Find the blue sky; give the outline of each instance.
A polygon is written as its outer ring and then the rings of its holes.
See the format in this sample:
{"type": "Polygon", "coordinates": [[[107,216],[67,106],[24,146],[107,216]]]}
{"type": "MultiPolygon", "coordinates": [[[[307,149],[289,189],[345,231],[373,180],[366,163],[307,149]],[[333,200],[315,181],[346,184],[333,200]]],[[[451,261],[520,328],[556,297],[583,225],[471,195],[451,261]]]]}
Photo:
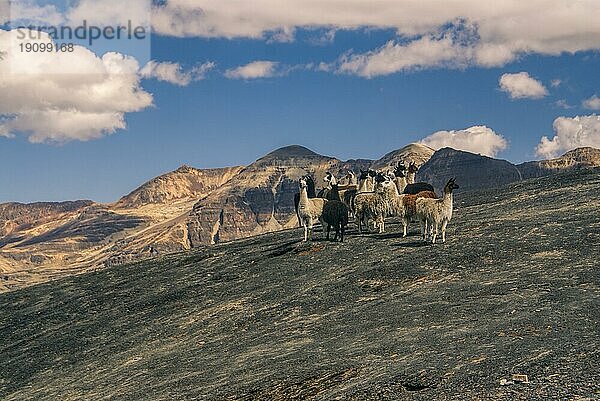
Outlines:
{"type": "MultiPolygon", "coordinates": [[[[340,158],[378,158],[390,151],[442,131],[442,138],[449,137],[448,131],[460,131],[475,126],[484,126],[506,143],[492,151],[495,157],[521,162],[542,157],[536,150],[542,136],[571,135],[556,131],[552,124],[560,117],[594,116],[593,95],[600,95],[600,55],[596,48],[553,55],[542,52],[516,52],[511,60],[490,65],[474,62],[458,65],[445,62],[432,65],[417,61],[415,66],[369,76],[359,73],[345,73],[332,67],[327,71],[319,71],[318,64],[339,65],[344,54],[362,55],[382,49],[390,40],[401,47],[416,39],[411,36],[399,36],[396,29],[339,29],[332,40],[324,39],[331,28],[311,29],[296,28],[292,40],[275,41],[266,37],[205,37],[198,35],[182,38],[166,34],[152,35],[152,60],[179,64],[183,73],[205,63],[215,63],[200,77],[180,86],[148,74],[140,79],[140,88],[152,95],[152,105],[140,104],[137,111],[124,113],[126,127],[111,134],[101,133],[91,140],[32,141],[29,133],[13,127],[8,138],[0,134],[0,202],[13,201],[25,202],[88,199],[104,202],[114,201],[146,180],[185,164],[203,168],[248,164],[273,149],[290,144],[302,144],[319,153],[340,158]],[[527,86],[523,97],[511,98],[511,92],[500,88],[500,76],[527,72],[525,84],[535,81],[543,87],[540,95],[527,86]],[[252,79],[232,79],[225,73],[258,60],[278,63],[271,75],[252,79]]],[[[598,139],[593,124],[587,141],[594,145],[598,139]]],[[[563,153],[569,148],[556,145],[557,153],[563,153]]],[[[0,109],[6,120],[13,115],[0,109]]]]}

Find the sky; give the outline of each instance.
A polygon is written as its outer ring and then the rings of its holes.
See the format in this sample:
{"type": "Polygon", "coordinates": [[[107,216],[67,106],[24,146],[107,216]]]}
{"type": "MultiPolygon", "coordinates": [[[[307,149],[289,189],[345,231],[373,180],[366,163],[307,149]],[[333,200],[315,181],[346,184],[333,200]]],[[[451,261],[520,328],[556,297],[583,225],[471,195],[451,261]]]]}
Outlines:
{"type": "Polygon", "coordinates": [[[0,185],[0,203],[90,199],[101,202],[113,202],[147,180],[185,164],[200,168],[246,165],[276,148],[298,143],[322,154],[342,159],[365,158],[376,159],[411,142],[421,142],[437,149],[448,146],[516,162],[555,157],[579,146],[600,146],[600,25],[594,16],[600,15],[600,1],[504,1],[492,8],[470,0],[437,1],[419,0],[366,2],[357,0],[254,0],[173,0],[150,3],[144,0],[116,1],[20,0],[9,5],[0,0],[0,185]],[[71,43],[63,38],[20,39],[17,32],[24,26],[79,26],[82,20],[103,28],[133,21],[135,26],[148,26],[148,37],[137,41],[74,41],[73,52],[23,52],[20,43],[71,43]]]}

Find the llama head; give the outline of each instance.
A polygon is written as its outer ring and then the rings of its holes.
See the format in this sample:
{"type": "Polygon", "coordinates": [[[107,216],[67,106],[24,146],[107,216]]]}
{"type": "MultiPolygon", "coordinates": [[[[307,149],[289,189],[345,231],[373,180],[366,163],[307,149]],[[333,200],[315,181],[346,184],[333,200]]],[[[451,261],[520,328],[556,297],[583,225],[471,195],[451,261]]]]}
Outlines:
{"type": "Polygon", "coordinates": [[[444,188],[444,192],[447,193],[452,193],[453,190],[459,188],[459,185],[455,183],[455,178],[451,178],[447,183],[445,187],[444,188]]]}
{"type": "Polygon", "coordinates": [[[402,162],[398,162],[397,166],[394,169],[394,173],[395,177],[406,177],[406,167],[402,162]]]}
{"type": "Polygon", "coordinates": [[[360,174],[359,178],[360,180],[364,180],[368,178],[369,176],[369,172],[368,170],[364,170],[360,169],[360,174]]]}
{"type": "Polygon", "coordinates": [[[307,188],[308,186],[308,181],[307,176],[306,176],[299,178],[299,184],[300,188],[307,188]]]}
{"type": "Polygon", "coordinates": [[[378,172],[374,178],[374,180],[376,183],[380,183],[384,182],[389,181],[389,177],[385,174],[382,172],[378,172]]]}
{"type": "Polygon", "coordinates": [[[408,167],[408,173],[416,173],[418,172],[418,168],[415,162],[411,161],[408,167]]]}
{"type": "Polygon", "coordinates": [[[377,173],[378,175],[377,171],[369,169],[368,172],[368,176],[371,177],[376,177],[377,173]]]}

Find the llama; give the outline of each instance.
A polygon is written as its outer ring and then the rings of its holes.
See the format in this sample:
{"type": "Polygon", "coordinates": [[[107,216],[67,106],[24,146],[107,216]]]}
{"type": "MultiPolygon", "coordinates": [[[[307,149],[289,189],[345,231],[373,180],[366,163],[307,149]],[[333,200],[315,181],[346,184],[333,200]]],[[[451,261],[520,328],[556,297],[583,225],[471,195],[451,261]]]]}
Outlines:
{"type": "Polygon", "coordinates": [[[325,199],[330,200],[341,201],[340,195],[339,186],[336,182],[331,184],[331,189],[328,190],[325,196],[325,199]]]}
{"type": "Polygon", "coordinates": [[[344,236],[347,224],[348,224],[348,207],[342,202],[338,200],[330,200],[325,203],[323,208],[321,220],[324,232],[326,228],[326,237],[328,241],[329,239],[331,226],[335,229],[335,235],[333,241],[337,241],[338,235],[341,231],[340,243],[344,241],[344,236]]]}
{"type": "Polygon", "coordinates": [[[404,194],[415,195],[419,193],[419,192],[428,191],[435,192],[434,187],[430,184],[422,182],[418,182],[418,183],[407,184],[403,192],[404,194]]]}
{"type": "Polygon", "coordinates": [[[324,177],[323,180],[326,184],[326,186],[320,190],[317,196],[318,197],[323,198],[327,198],[330,191],[331,191],[332,185],[336,185],[337,184],[337,180],[334,175],[330,172],[328,171],[324,177]]]}
{"type": "MultiPolygon", "coordinates": [[[[314,181],[310,175],[307,175],[302,178],[306,179],[307,185],[307,190],[308,198],[316,198],[315,184],[314,181]]],[[[298,218],[298,224],[300,228],[302,226],[302,224],[298,210],[299,210],[300,192],[299,192],[294,195],[294,202],[296,214],[298,218]]]]}
{"type": "Polygon", "coordinates": [[[453,208],[453,190],[460,187],[455,182],[455,178],[451,178],[444,188],[444,196],[440,199],[433,199],[421,198],[416,200],[416,213],[422,218],[423,230],[425,234],[425,240],[427,240],[427,224],[429,224],[431,233],[431,242],[435,244],[440,224],[441,230],[442,242],[445,243],[445,234],[447,225],[452,218],[453,208]]]}
{"type": "Polygon", "coordinates": [[[379,233],[385,232],[385,217],[390,214],[391,207],[390,202],[393,194],[398,192],[393,182],[386,177],[382,173],[378,173],[375,178],[375,188],[374,192],[365,192],[357,194],[354,203],[355,214],[359,232],[362,233],[362,226],[363,222],[368,228],[369,219],[375,222],[375,228],[379,228],[379,233]]]}
{"type": "MultiPolygon", "coordinates": [[[[416,207],[416,203],[417,199],[424,198],[428,198],[433,199],[437,198],[436,194],[431,191],[422,191],[416,194],[401,194],[402,198],[401,211],[397,214],[402,218],[403,230],[403,237],[407,237],[407,230],[409,222],[414,218],[418,220],[421,220],[420,216],[417,214],[416,207]]],[[[427,230],[427,223],[425,223],[424,231],[422,233],[423,239],[425,239],[425,233],[427,230]]]]}
{"type": "Polygon", "coordinates": [[[393,172],[395,179],[394,177],[394,182],[396,185],[398,191],[401,195],[403,193],[408,183],[407,181],[406,174],[406,168],[405,166],[402,162],[398,162],[396,167],[395,167],[393,172]]]}
{"type": "Polygon", "coordinates": [[[416,173],[418,172],[418,168],[415,162],[411,161],[408,167],[407,174],[407,183],[409,184],[413,184],[415,183],[416,173]]]}
{"type": "Polygon", "coordinates": [[[308,232],[310,229],[310,236],[312,241],[313,233],[313,226],[316,221],[321,221],[324,228],[325,226],[324,222],[322,219],[322,215],[324,207],[328,201],[322,198],[308,198],[308,181],[306,177],[304,177],[299,180],[300,192],[300,197],[299,201],[298,214],[304,228],[304,242],[308,241],[308,232]]]}

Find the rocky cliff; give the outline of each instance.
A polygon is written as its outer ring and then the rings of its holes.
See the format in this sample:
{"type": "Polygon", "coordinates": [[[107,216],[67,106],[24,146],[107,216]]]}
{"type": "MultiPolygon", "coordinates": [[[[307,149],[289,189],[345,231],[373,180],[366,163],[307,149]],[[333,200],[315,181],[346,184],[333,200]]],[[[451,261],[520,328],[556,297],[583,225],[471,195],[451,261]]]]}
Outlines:
{"type": "Polygon", "coordinates": [[[524,163],[517,166],[521,173],[524,179],[529,178],[533,178],[545,176],[564,171],[574,170],[593,167],[600,166],[600,149],[585,147],[572,150],[566,153],[562,156],[558,158],[548,160],[534,161],[524,163]]]}

